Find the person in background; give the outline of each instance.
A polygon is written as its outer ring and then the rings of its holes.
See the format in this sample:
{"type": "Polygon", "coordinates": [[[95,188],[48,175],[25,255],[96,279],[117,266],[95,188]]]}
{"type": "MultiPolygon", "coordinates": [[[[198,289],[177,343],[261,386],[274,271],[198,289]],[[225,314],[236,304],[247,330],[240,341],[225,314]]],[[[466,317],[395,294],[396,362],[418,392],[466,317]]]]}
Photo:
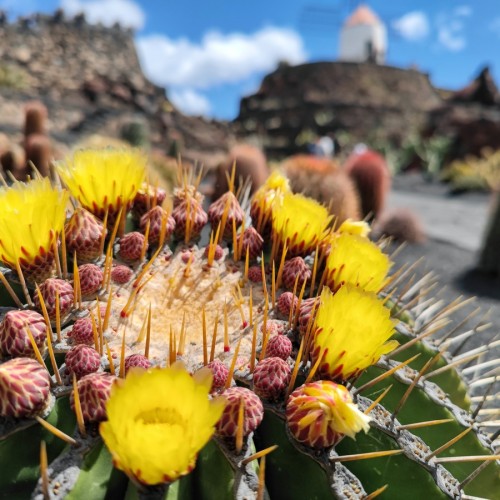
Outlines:
{"type": "Polygon", "coordinates": [[[314,143],[310,143],[308,147],[308,152],[314,156],[330,158],[334,156],[335,152],[335,141],[330,136],[326,135],[324,136],[318,137],[314,143]]]}

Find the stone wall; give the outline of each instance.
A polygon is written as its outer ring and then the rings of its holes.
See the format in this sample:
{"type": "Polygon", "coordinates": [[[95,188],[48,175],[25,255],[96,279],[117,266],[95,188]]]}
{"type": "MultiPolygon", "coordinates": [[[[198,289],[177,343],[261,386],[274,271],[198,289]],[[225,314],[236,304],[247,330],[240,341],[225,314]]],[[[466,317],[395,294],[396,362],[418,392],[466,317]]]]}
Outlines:
{"type": "Polygon", "coordinates": [[[282,65],[274,72],[265,77],[257,93],[242,99],[237,121],[242,135],[254,135],[260,138],[268,154],[274,157],[283,157],[298,150],[306,138],[332,133],[348,132],[354,140],[366,140],[375,134],[380,139],[386,139],[397,143],[411,131],[420,129],[426,125],[429,112],[442,104],[442,99],[430,83],[427,75],[412,69],[403,69],[366,63],[320,62],[294,66],[282,65]]]}
{"type": "Polygon", "coordinates": [[[83,82],[90,82],[98,76],[113,82],[127,82],[132,87],[152,94],[160,90],[145,79],[142,73],[137,56],[131,31],[118,25],[111,28],[86,23],[82,15],[67,20],[60,11],[51,16],[38,14],[29,18],[22,18],[13,23],[8,23],[0,15],[0,51],[1,65],[17,70],[22,75],[19,88],[35,91],[43,95],[55,96],[81,89],[83,82]]]}

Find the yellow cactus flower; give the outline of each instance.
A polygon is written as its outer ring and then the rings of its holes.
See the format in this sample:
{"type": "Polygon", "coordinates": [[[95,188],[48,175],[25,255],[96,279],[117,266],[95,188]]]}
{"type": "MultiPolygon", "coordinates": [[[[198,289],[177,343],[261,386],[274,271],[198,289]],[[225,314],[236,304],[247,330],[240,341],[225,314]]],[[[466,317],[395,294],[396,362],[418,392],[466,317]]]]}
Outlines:
{"type": "Polygon", "coordinates": [[[276,198],[281,199],[284,193],[290,192],[289,180],[278,171],[274,170],[263,185],[257,190],[253,196],[251,206],[251,214],[254,224],[259,232],[263,231],[265,227],[272,219],[272,210],[273,204],[276,198]]]}
{"type": "Polygon", "coordinates": [[[315,321],[315,332],[311,347],[311,355],[314,363],[319,357],[323,357],[318,368],[318,374],[326,378],[345,380],[377,362],[380,356],[393,350],[399,343],[394,340],[388,341],[394,331],[394,324],[390,317],[390,312],[376,295],[348,285],[344,285],[334,295],[329,288],[325,287],[320,297],[320,302],[315,321]]]}
{"type": "Polygon", "coordinates": [[[377,245],[362,236],[343,233],[336,238],[332,239],[332,244],[330,252],[326,261],[327,283],[330,288],[335,291],[339,287],[346,283],[357,286],[367,291],[377,292],[382,288],[391,265],[390,260],[377,245]]]}
{"type": "MultiPolygon", "coordinates": [[[[282,174],[278,171],[274,170],[265,182],[263,186],[265,191],[279,191],[283,193],[290,192],[290,188],[288,179],[282,174]]],[[[260,191],[263,189],[261,188],[258,190],[260,191]]]]}
{"type": "Polygon", "coordinates": [[[371,229],[369,224],[365,221],[354,221],[350,219],[346,219],[340,226],[338,232],[342,234],[342,233],[346,233],[354,235],[358,235],[362,237],[367,237],[369,234],[371,229]]]}
{"type": "Polygon", "coordinates": [[[354,439],[357,432],[363,430],[368,433],[370,418],[358,409],[346,387],[333,382],[320,380],[300,386],[291,394],[286,406],[286,415],[288,427],[296,439],[306,445],[315,448],[324,448],[334,445],[344,434],[354,439]]]}
{"type": "Polygon", "coordinates": [[[327,209],[316,201],[298,194],[287,193],[280,199],[276,199],[273,204],[273,218],[272,222],[273,232],[278,236],[279,240],[282,245],[287,245],[289,255],[305,255],[313,251],[326,234],[326,231],[332,219],[327,209]]]}
{"type": "Polygon", "coordinates": [[[124,380],[118,381],[112,389],[111,394],[106,406],[108,421],[101,423],[100,432],[113,458],[115,466],[142,484],[153,485],[172,482],[194,469],[198,453],[211,438],[224,408],[224,399],[219,398],[210,400],[208,396],[212,381],[212,376],[209,370],[200,370],[192,377],[182,363],[176,363],[169,368],[131,369],[124,380]]]}
{"type": "Polygon", "coordinates": [[[15,183],[12,187],[0,189],[0,260],[9,267],[15,269],[17,261],[29,279],[30,274],[47,267],[51,267],[53,263],[53,246],[63,226],[65,219],[65,211],[68,195],[66,191],[59,190],[51,186],[48,178],[34,180],[28,183],[15,183]]]}
{"type": "Polygon", "coordinates": [[[76,151],[71,159],[58,166],[58,173],[74,197],[78,199],[82,206],[102,220],[108,208],[111,217],[119,212],[122,205],[126,207],[131,203],[145,178],[145,169],[146,161],[144,155],[138,151],[130,149],[119,149],[106,148],[102,149],[92,149],[76,151]]]}

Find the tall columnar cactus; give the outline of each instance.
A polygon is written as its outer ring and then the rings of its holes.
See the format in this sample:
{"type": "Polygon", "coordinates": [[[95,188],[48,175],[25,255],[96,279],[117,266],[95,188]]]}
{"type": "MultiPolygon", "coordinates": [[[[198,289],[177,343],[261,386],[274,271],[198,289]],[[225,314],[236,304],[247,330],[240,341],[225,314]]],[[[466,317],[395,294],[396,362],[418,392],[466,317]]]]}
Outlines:
{"type": "Polygon", "coordinates": [[[23,181],[26,180],[25,156],[23,149],[18,144],[11,144],[9,148],[0,154],[0,163],[6,178],[14,179],[23,181]]]}
{"type": "Polygon", "coordinates": [[[362,213],[363,217],[369,216],[374,219],[380,214],[384,207],[390,186],[390,175],[388,167],[383,157],[374,151],[367,150],[362,152],[354,152],[346,161],[343,167],[346,172],[354,181],[356,185],[361,199],[362,213]]]}
{"type": "Polygon", "coordinates": [[[25,149],[27,166],[29,171],[31,164],[35,166],[42,176],[46,177],[50,175],[50,165],[53,158],[52,146],[50,140],[47,136],[40,134],[32,134],[27,137],[25,149]]]}
{"type": "MultiPolygon", "coordinates": [[[[325,207],[303,196],[291,194],[276,173],[254,196],[252,222],[248,206],[231,193],[204,243],[199,195],[187,176],[177,190],[176,219],[162,210],[158,240],[142,239],[137,258],[130,264],[121,260],[123,242],[133,231],[117,239],[120,217],[108,233],[101,223],[102,238],[94,264],[79,265],[80,245],[68,250],[69,241],[85,241],[73,233],[86,224],[67,223],[73,239],[61,241],[65,212],[53,219],[53,233],[60,241],[51,278],[18,288],[24,274],[5,269],[2,275],[4,306],[0,330],[3,360],[0,364],[0,491],[9,498],[175,498],[179,499],[286,498],[373,498],[387,490],[387,498],[494,497],[500,486],[499,470],[492,437],[484,432],[494,425],[496,395],[472,396],[467,389],[490,383],[488,371],[499,365],[497,359],[460,368],[499,346],[495,340],[471,352],[461,353],[463,342],[483,326],[453,337],[456,329],[447,330],[448,317],[460,304],[447,305],[428,297],[431,278],[414,279],[412,266],[390,273],[390,260],[381,247],[367,240],[368,224],[349,220],[337,228],[325,207]],[[257,221],[265,234],[262,253],[249,251],[249,226],[255,242],[257,221]],[[97,287],[87,301],[87,271],[100,269],[97,287]],[[229,217],[229,209],[246,214],[241,221],[229,217]],[[229,224],[232,238],[223,239],[229,224]]],[[[87,189],[86,168],[92,172],[96,152],[80,159],[77,173],[68,163],[64,167],[65,183],[87,208],[102,208],[101,191],[87,189]]],[[[47,179],[1,191],[1,197],[34,206],[43,199],[47,213],[62,202],[44,188],[47,179]]],[[[121,200],[122,211],[128,210],[137,179],[108,162],[107,179],[114,179],[108,200],[121,200]]],[[[5,218],[0,220],[3,247],[16,249],[18,243],[5,218]]],[[[44,228],[32,225],[29,241],[46,236],[44,228]]],[[[23,248],[13,258],[0,257],[12,269],[23,248]]],[[[35,214],[26,211],[21,213],[27,226],[35,214]]],[[[133,170],[140,178],[141,162],[133,170]]]]}
{"type": "Polygon", "coordinates": [[[18,167],[14,153],[11,149],[0,153],[0,162],[4,174],[7,174],[7,172],[14,174],[18,167]]]}
{"type": "Polygon", "coordinates": [[[48,112],[46,107],[41,101],[31,101],[26,104],[25,109],[24,136],[27,141],[28,137],[34,134],[38,134],[45,135],[47,132],[47,122],[48,112]]]}

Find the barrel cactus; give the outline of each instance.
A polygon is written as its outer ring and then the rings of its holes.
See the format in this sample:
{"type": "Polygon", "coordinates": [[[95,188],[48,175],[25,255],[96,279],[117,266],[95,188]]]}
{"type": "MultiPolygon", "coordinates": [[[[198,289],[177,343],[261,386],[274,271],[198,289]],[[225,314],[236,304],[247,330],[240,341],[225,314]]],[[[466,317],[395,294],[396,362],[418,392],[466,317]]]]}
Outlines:
{"type": "Polygon", "coordinates": [[[384,157],[375,151],[360,147],[347,158],[343,168],[355,183],[360,196],[363,217],[367,217],[371,219],[378,217],[384,209],[389,191],[391,180],[388,166],[384,157]]]}
{"type": "MultiPolygon", "coordinates": [[[[337,226],[326,209],[314,201],[289,192],[287,183],[273,178],[250,199],[229,193],[208,208],[197,191],[199,178],[182,172],[175,194],[173,218],[163,209],[157,239],[149,239],[152,218],[142,225],[128,212],[146,174],[140,155],[123,151],[88,151],[58,167],[65,189],[50,187],[46,178],[0,190],[0,257],[3,261],[0,384],[0,491],[8,498],[176,498],[180,499],[283,498],[465,498],[472,496],[492,498],[500,487],[498,459],[495,450],[495,405],[493,386],[497,360],[470,364],[499,345],[496,340],[471,352],[460,353],[461,344],[484,325],[463,333],[445,327],[458,302],[447,305],[431,298],[429,277],[413,278],[414,265],[394,271],[382,245],[368,240],[369,225],[351,220],[337,226]],[[143,234],[132,252],[127,234],[143,234]],[[97,178],[99,155],[103,155],[106,173],[97,178]],[[50,223],[33,224],[42,212],[50,223]],[[483,386],[483,396],[475,395],[468,389],[483,386]],[[62,211],[69,194],[75,203],[62,211]]],[[[147,206],[155,211],[159,198],[152,186],[147,206]]]]}

